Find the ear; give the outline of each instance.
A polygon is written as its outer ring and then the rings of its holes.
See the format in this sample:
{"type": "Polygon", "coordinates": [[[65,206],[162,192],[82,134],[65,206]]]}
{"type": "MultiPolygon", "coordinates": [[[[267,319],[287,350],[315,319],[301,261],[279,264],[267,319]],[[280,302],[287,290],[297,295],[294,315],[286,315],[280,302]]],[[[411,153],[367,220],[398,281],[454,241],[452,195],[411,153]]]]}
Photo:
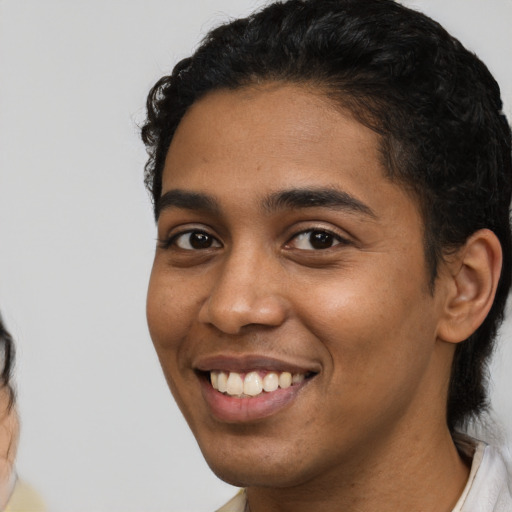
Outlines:
{"type": "Polygon", "coordinates": [[[501,271],[502,261],[502,251],[500,242],[494,233],[487,229],[481,229],[474,233],[454,255],[449,255],[444,263],[444,268],[440,277],[446,286],[446,291],[443,314],[438,325],[438,338],[443,341],[457,343],[466,339],[477,330],[486,317],[493,303],[501,271]]]}

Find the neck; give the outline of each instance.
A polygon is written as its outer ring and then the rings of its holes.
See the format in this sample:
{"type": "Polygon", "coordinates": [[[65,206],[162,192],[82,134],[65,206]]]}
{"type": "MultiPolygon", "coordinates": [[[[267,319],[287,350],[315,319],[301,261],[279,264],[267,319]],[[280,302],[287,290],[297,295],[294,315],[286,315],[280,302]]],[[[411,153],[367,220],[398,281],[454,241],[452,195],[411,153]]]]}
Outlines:
{"type": "Polygon", "coordinates": [[[400,440],[390,446],[372,447],[362,459],[348,461],[329,474],[295,487],[286,489],[248,488],[247,493],[250,512],[300,512],[313,510],[355,512],[367,512],[377,510],[381,512],[402,512],[419,509],[423,512],[451,512],[463,490],[469,474],[469,469],[460,457],[447,428],[443,428],[429,437],[423,437],[417,433],[409,440],[404,436],[394,437],[400,440]]]}

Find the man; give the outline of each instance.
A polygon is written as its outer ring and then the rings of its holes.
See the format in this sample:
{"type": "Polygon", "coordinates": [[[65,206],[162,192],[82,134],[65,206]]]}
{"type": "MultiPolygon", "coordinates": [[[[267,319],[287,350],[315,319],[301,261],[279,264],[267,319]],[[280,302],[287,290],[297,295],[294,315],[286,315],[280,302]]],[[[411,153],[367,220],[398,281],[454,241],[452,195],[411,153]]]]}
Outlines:
{"type": "Polygon", "coordinates": [[[221,478],[245,489],[222,511],[475,511],[512,511],[510,480],[502,456],[493,448],[458,433],[486,407],[485,370],[510,286],[511,252],[509,213],[512,169],[510,129],[502,113],[499,88],[485,66],[431,19],[388,0],[292,0],[274,3],[245,20],[236,20],[211,32],[193,56],[182,61],[153,87],[148,100],[148,118],[142,132],[150,157],[146,167],[146,182],[153,196],[159,238],[148,294],[148,324],[166,379],[210,467],[221,478]]]}

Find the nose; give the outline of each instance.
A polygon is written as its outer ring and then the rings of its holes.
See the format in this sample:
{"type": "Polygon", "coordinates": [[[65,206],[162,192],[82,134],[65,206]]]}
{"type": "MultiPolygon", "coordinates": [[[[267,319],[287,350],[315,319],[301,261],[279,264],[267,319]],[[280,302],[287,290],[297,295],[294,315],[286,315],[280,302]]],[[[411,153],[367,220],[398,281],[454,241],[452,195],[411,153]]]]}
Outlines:
{"type": "Polygon", "coordinates": [[[285,321],[287,314],[286,300],[281,292],[284,288],[283,276],[279,276],[279,271],[275,269],[278,265],[270,263],[263,258],[249,255],[245,252],[229,256],[217,272],[215,280],[208,296],[201,306],[199,314],[199,321],[213,325],[219,330],[227,334],[239,334],[245,327],[254,326],[277,327],[285,321]]]}

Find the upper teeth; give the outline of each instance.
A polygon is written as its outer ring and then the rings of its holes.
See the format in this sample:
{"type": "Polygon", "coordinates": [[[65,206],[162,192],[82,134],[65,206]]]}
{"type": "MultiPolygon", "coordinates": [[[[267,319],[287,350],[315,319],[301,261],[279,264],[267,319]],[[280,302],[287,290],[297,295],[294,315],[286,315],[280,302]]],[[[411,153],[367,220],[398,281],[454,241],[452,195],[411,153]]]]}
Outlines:
{"type": "Polygon", "coordinates": [[[301,373],[296,373],[292,375],[290,372],[262,372],[252,371],[245,374],[241,374],[236,372],[210,371],[210,377],[213,388],[223,393],[233,396],[256,396],[264,392],[272,392],[279,388],[287,388],[294,384],[302,382],[305,378],[305,374],[301,373]]]}

